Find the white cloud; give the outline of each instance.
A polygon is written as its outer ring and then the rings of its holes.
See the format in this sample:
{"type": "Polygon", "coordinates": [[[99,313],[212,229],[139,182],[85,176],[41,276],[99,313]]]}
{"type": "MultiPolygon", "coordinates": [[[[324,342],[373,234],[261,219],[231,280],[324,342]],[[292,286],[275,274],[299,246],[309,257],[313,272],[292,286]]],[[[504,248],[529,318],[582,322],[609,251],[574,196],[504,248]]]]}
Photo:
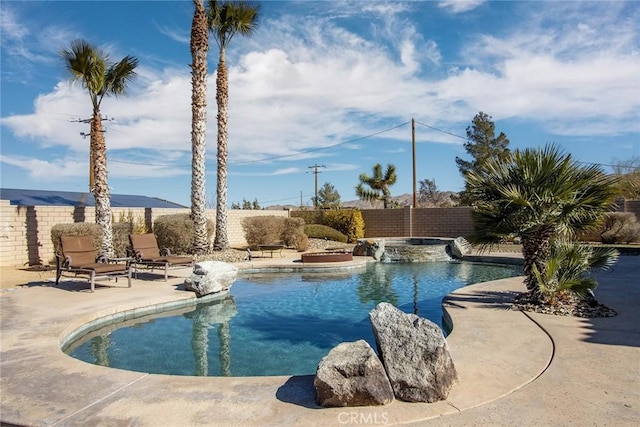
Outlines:
{"type": "MultiPolygon", "coordinates": [[[[408,121],[412,117],[444,130],[461,129],[478,110],[488,111],[496,120],[511,117],[531,121],[558,135],[611,134],[637,131],[640,85],[637,75],[640,65],[637,47],[638,29],[630,22],[616,20],[608,9],[604,16],[565,15],[566,20],[549,29],[547,14],[541,14],[503,36],[480,34],[461,53],[462,63],[443,78],[427,71],[443,62],[438,46],[418,31],[416,26],[391,13],[378,26],[372,25],[373,37],[354,33],[324,19],[295,20],[288,16],[262,23],[261,39],[241,43],[248,51],[229,51],[230,92],[229,145],[231,164],[281,156],[283,161],[320,158],[335,170],[355,170],[362,166],[341,164],[335,150],[302,152],[345,142],[408,121]]],[[[128,98],[104,99],[102,113],[117,120],[105,123],[113,177],[188,173],[190,158],[191,85],[189,68],[154,70],[147,65],[140,68],[128,98]],[[174,169],[162,166],[174,162],[174,169]]],[[[88,96],[81,87],[62,82],[35,100],[33,113],[3,117],[2,123],[16,136],[44,147],[61,146],[83,158],[89,143],[78,134],[88,131],[88,126],[69,121],[75,118],[86,118],[91,114],[88,96]]],[[[215,75],[216,49],[211,49],[208,92],[208,160],[215,164],[216,127],[215,75]]],[[[34,174],[59,168],[63,160],[53,159],[39,163],[20,160],[34,174]]],[[[461,143],[459,138],[422,128],[421,138],[428,142],[461,143]]],[[[408,141],[407,126],[384,134],[385,138],[408,141]]],[[[299,168],[287,168],[255,173],[276,175],[300,173],[299,168]]],[[[86,166],[66,168],[67,173],[85,174],[86,166]]],[[[459,2],[443,2],[440,6],[461,11],[459,2]]],[[[361,149],[361,144],[345,144],[339,148],[361,149]]],[[[17,165],[15,158],[3,156],[2,161],[17,165]]],[[[13,21],[3,16],[3,27],[13,21]]]]}
{"type": "Polygon", "coordinates": [[[441,8],[446,9],[453,13],[463,13],[474,9],[486,2],[486,0],[441,0],[438,6],[441,8]]]}

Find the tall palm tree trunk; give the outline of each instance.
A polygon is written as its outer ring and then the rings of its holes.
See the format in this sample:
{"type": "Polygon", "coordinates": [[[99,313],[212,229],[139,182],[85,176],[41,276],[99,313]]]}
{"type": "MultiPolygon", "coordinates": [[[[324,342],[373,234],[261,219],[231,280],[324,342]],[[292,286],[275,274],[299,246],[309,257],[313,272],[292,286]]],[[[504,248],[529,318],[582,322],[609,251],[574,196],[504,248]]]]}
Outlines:
{"type": "Polygon", "coordinates": [[[217,185],[216,224],[216,229],[214,243],[215,250],[223,250],[229,247],[227,231],[227,179],[228,137],[227,129],[228,115],[228,73],[225,60],[225,49],[221,46],[217,74],[217,85],[216,96],[218,109],[217,118],[218,129],[217,142],[217,185]]]}
{"type": "Polygon", "coordinates": [[[101,252],[109,257],[113,256],[114,251],[113,246],[113,234],[110,201],[110,191],[108,185],[108,178],[106,148],[101,116],[99,109],[94,109],[91,125],[90,137],[93,160],[93,171],[95,182],[95,186],[92,191],[95,199],[95,220],[102,228],[102,237],[101,252]]]}
{"type": "Polygon", "coordinates": [[[192,27],[191,42],[192,66],[192,175],[191,188],[191,215],[194,225],[194,232],[193,249],[194,253],[206,253],[209,249],[209,242],[207,229],[206,206],[206,112],[207,77],[208,23],[204,3],[200,0],[194,1],[195,9],[192,27]]]}

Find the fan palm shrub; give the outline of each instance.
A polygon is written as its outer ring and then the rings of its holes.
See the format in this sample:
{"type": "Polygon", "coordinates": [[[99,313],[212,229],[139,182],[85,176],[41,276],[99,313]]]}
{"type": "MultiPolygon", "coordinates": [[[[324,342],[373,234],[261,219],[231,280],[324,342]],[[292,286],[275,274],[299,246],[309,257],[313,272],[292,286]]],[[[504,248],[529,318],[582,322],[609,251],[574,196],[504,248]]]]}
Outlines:
{"type": "Polygon", "coordinates": [[[484,248],[507,239],[521,238],[524,263],[525,285],[534,296],[541,296],[535,270],[544,277],[546,273],[546,263],[550,256],[551,243],[554,238],[571,240],[578,234],[599,224],[604,214],[616,198],[615,177],[604,173],[598,165],[583,166],[564,153],[555,144],[536,149],[516,150],[501,160],[493,159],[486,161],[483,167],[469,172],[465,177],[466,187],[474,201],[472,214],[474,223],[474,231],[469,241],[484,248]]]}
{"type": "Polygon", "coordinates": [[[575,294],[582,298],[592,295],[598,283],[591,273],[598,270],[607,270],[616,262],[619,256],[619,252],[612,248],[580,244],[561,240],[554,240],[551,245],[550,254],[546,262],[544,271],[540,271],[536,265],[533,266],[533,272],[537,280],[541,298],[543,302],[553,305],[561,298],[568,294],[575,294]]]}

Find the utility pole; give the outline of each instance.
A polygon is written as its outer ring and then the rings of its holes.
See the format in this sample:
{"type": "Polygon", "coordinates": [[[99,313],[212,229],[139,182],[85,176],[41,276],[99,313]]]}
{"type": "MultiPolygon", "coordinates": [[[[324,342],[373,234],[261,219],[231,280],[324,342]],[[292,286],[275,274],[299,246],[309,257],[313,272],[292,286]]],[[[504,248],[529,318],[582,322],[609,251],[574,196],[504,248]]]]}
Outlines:
{"type": "Polygon", "coordinates": [[[417,192],[416,169],[416,152],[415,129],[415,121],[413,117],[411,121],[412,135],[412,146],[413,168],[413,208],[417,208],[417,192]]]}
{"type": "MultiPolygon", "coordinates": [[[[93,192],[95,185],[95,181],[93,159],[93,148],[90,142],[89,151],[89,192],[93,192]]],[[[92,117],[87,119],[73,119],[69,121],[73,122],[89,124],[93,121],[92,117]]],[[[85,140],[87,136],[91,137],[91,133],[80,132],[80,134],[85,140]]],[[[114,118],[104,117],[101,119],[104,121],[112,121],[114,118]]],[[[106,132],[106,129],[102,131],[102,132],[106,132]]]]}
{"type": "Polygon", "coordinates": [[[315,176],[315,190],[314,205],[314,209],[318,209],[318,174],[322,172],[317,169],[320,168],[326,168],[326,166],[322,165],[315,164],[312,166],[307,167],[314,170],[310,173],[313,173],[315,176]]]}

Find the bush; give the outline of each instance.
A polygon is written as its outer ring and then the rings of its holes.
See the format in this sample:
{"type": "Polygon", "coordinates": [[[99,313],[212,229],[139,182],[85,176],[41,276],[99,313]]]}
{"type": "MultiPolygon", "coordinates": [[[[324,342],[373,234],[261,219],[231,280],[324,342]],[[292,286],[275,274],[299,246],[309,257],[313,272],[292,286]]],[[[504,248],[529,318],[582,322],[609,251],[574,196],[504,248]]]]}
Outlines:
{"type": "Polygon", "coordinates": [[[60,240],[61,236],[92,236],[94,245],[98,254],[101,252],[102,236],[102,228],[100,225],[93,223],[84,223],[58,224],[53,225],[51,229],[51,237],[54,249],[54,253],[60,252],[60,240]]]}
{"type": "Polygon", "coordinates": [[[360,239],[364,237],[364,222],[361,211],[356,209],[350,209],[348,210],[331,210],[325,211],[323,219],[324,224],[341,232],[347,236],[347,243],[356,243],[360,239]]]}
{"type": "Polygon", "coordinates": [[[304,219],[305,224],[324,224],[323,220],[324,212],[323,210],[299,210],[297,211],[291,211],[290,213],[291,217],[295,217],[304,219]]]}
{"type": "Polygon", "coordinates": [[[304,228],[305,222],[303,218],[284,218],[283,224],[283,230],[281,236],[282,240],[286,246],[290,246],[301,252],[307,250],[309,246],[308,236],[304,233],[304,228]]]}
{"type": "Polygon", "coordinates": [[[304,226],[304,232],[309,238],[313,238],[324,239],[343,243],[347,243],[347,236],[339,231],[335,229],[325,225],[317,224],[309,224],[304,226]]]}
{"type": "MultiPolygon", "coordinates": [[[[169,248],[172,254],[182,254],[193,253],[192,248],[194,232],[193,222],[189,213],[182,214],[164,215],[157,218],[154,223],[154,232],[160,249],[169,248]]],[[[207,231],[210,243],[214,230],[214,225],[211,220],[207,220],[207,231]]]]}
{"type": "Polygon", "coordinates": [[[308,248],[308,238],[304,232],[304,220],[301,218],[290,218],[274,216],[257,216],[243,218],[242,225],[248,245],[255,248],[258,245],[263,245],[281,242],[287,246],[294,247],[301,252],[308,248]]]}
{"type": "Polygon", "coordinates": [[[119,222],[117,223],[113,223],[112,229],[113,231],[113,241],[114,251],[115,257],[126,257],[128,253],[128,248],[130,247],[129,234],[134,233],[134,224],[127,222],[119,222]]]}
{"type": "MultiPolygon", "coordinates": [[[[149,232],[146,222],[144,217],[136,217],[131,210],[128,210],[126,214],[122,211],[119,213],[118,223],[129,223],[131,224],[132,234],[144,234],[149,232]]],[[[114,228],[115,226],[117,223],[114,223],[114,228]]]]}
{"type": "Polygon", "coordinates": [[[242,220],[242,225],[245,235],[245,239],[250,246],[254,247],[261,244],[268,244],[278,242],[282,240],[282,233],[284,229],[284,218],[273,216],[258,216],[254,217],[247,217],[242,220]]]}
{"type": "Polygon", "coordinates": [[[630,243],[640,241],[640,225],[637,221],[635,214],[631,213],[615,212],[611,212],[606,214],[601,230],[600,235],[602,243],[610,244],[623,243],[630,243]]]}

